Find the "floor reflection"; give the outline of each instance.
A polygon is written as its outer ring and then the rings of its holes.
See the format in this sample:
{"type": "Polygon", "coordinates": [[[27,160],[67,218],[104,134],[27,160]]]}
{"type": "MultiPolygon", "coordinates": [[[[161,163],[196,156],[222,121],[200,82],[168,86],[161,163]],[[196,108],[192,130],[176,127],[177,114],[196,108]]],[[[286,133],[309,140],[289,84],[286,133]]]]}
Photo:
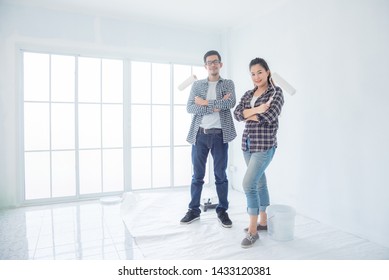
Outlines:
{"type": "Polygon", "coordinates": [[[125,226],[120,215],[120,204],[105,205],[97,201],[90,201],[76,203],[58,204],[45,206],[23,207],[15,209],[0,210],[0,260],[27,260],[31,259],[66,260],[76,260],[93,259],[98,260],[143,259],[142,253],[135,243],[133,238],[125,226]]]}

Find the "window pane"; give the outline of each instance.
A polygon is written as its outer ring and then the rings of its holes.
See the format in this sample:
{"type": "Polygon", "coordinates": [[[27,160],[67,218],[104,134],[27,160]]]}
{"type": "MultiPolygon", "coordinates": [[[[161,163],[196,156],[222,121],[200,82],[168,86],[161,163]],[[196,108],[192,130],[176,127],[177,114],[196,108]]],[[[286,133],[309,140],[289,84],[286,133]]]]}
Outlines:
{"type": "Polygon", "coordinates": [[[74,108],[74,104],[57,104],[52,104],[51,117],[51,129],[52,149],[74,149],[75,145],[75,129],[74,108]]]}
{"type": "Polygon", "coordinates": [[[123,99],[123,62],[120,60],[114,60],[102,59],[102,94],[103,102],[114,103],[122,103],[123,99]]]}
{"type": "Polygon", "coordinates": [[[29,53],[25,52],[23,57],[24,76],[23,85],[24,83],[24,100],[33,101],[49,101],[49,55],[45,54],[29,53]]]}
{"type": "Polygon", "coordinates": [[[80,188],[80,194],[98,193],[102,191],[101,180],[101,150],[87,150],[85,151],[79,151],[79,166],[80,188]]]}
{"type": "Polygon", "coordinates": [[[132,105],[131,108],[131,139],[133,147],[150,146],[151,144],[151,110],[149,105],[132,105]]]}
{"type": "Polygon", "coordinates": [[[191,151],[191,147],[189,146],[187,147],[175,147],[174,150],[174,186],[185,186],[189,185],[191,180],[192,174],[191,151]]]}
{"type": "Polygon", "coordinates": [[[170,148],[168,147],[166,148],[153,148],[153,175],[152,173],[153,179],[153,187],[168,187],[171,185],[170,178],[170,169],[171,171],[170,164],[170,148]]]}
{"type": "Polygon", "coordinates": [[[152,100],[153,104],[170,104],[170,65],[168,64],[152,64],[152,100]]]}
{"type": "Polygon", "coordinates": [[[103,119],[102,127],[103,131],[103,147],[123,147],[123,118],[122,105],[103,105],[102,111],[103,119]]]}
{"type": "Polygon", "coordinates": [[[151,188],[151,148],[136,148],[132,150],[132,158],[131,156],[132,162],[131,161],[132,170],[131,174],[132,180],[132,189],[134,190],[138,189],[151,188]]]}
{"type": "Polygon", "coordinates": [[[25,200],[32,199],[45,198],[50,197],[50,156],[49,152],[25,152],[25,200]]]}
{"type": "Polygon", "coordinates": [[[169,146],[170,144],[170,106],[157,105],[153,105],[155,106],[152,106],[152,117],[153,121],[152,126],[152,145],[155,146],[169,146]]]}
{"type": "Polygon", "coordinates": [[[113,150],[103,150],[103,192],[121,191],[124,189],[123,160],[123,149],[117,149],[113,150]]]}
{"type": "Polygon", "coordinates": [[[192,69],[192,73],[196,76],[198,80],[205,79],[208,77],[208,73],[204,66],[193,66],[192,69]]]}
{"type": "Polygon", "coordinates": [[[143,62],[132,62],[131,65],[131,102],[134,103],[149,104],[151,100],[151,64],[143,62]]]}
{"type": "Polygon", "coordinates": [[[96,104],[79,104],[79,148],[101,148],[101,122],[100,105],[96,104]]]}
{"type": "Polygon", "coordinates": [[[80,57],[78,60],[78,100],[81,102],[100,102],[101,98],[100,85],[101,77],[100,73],[101,61],[100,59],[92,58],[84,58],[80,57]]]}
{"type": "Polygon", "coordinates": [[[174,106],[174,145],[188,145],[188,142],[186,141],[187,135],[188,134],[191,121],[191,114],[187,113],[186,106],[174,106]]]}
{"type": "MultiPolygon", "coordinates": [[[[131,62],[131,70],[128,77],[131,91],[130,108],[124,108],[124,84],[127,77],[123,77],[124,63],[119,59],[90,58],[74,56],[24,53],[24,123],[24,139],[26,159],[26,196],[43,198],[75,196],[78,192],[82,195],[123,191],[125,173],[123,164],[124,138],[125,127],[129,127],[131,150],[129,182],[133,190],[152,188],[189,185],[192,176],[191,147],[186,140],[192,116],[185,111],[191,86],[180,92],[177,86],[194,73],[198,79],[207,78],[207,72],[203,66],[178,65],[144,62],[131,62]],[[131,117],[131,123],[126,124],[124,117],[131,117]],[[26,152],[30,150],[39,152],[26,152]]],[[[208,182],[208,166],[205,181],[208,182]]]]}
{"type": "Polygon", "coordinates": [[[39,103],[29,103],[25,102],[24,105],[24,142],[25,150],[50,150],[49,123],[49,104],[39,103]]]}
{"type": "Polygon", "coordinates": [[[62,151],[60,152],[52,152],[52,196],[55,197],[72,196],[76,195],[76,190],[75,157],[75,151],[62,151]]]}
{"type": "Polygon", "coordinates": [[[191,66],[183,65],[174,65],[173,72],[174,70],[174,104],[187,104],[188,99],[191,87],[192,86],[189,86],[181,92],[178,88],[179,85],[191,76],[191,66]]]}
{"type": "Polygon", "coordinates": [[[51,101],[73,102],[75,95],[75,57],[71,56],[51,55],[51,101]]]}

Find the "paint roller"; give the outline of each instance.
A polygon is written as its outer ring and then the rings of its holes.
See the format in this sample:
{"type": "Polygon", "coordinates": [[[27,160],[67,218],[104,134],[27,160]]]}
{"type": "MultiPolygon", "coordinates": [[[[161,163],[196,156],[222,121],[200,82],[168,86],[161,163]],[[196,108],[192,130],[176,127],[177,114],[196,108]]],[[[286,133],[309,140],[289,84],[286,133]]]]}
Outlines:
{"type": "MultiPolygon", "coordinates": [[[[296,93],[296,89],[291,86],[285,79],[281,77],[278,73],[274,72],[271,76],[271,83],[274,90],[274,92],[273,94],[274,96],[275,90],[275,89],[273,81],[278,85],[285,91],[291,95],[293,95],[296,93]]],[[[272,101],[273,99],[273,95],[272,98],[271,96],[267,103],[268,104],[270,104],[272,101]]]]}
{"type": "MultiPolygon", "coordinates": [[[[271,79],[285,91],[291,95],[293,95],[296,93],[296,89],[288,83],[285,79],[281,77],[278,73],[274,72],[271,77],[273,78],[271,79]]],[[[181,83],[178,87],[179,90],[182,91],[190,85],[195,81],[197,80],[197,79],[196,75],[192,75],[189,77],[181,83]]],[[[272,83],[273,88],[274,88],[274,84],[272,83]]]]}
{"type": "Polygon", "coordinates": [[[197,79],[196,75],[192,75],[189,77],[181,83],[178,87],[179,90],[182,91],[190,85],[195,81],[197,80],[197,79]]]}
{"type": "Polygon", "coordinates": [[[277,73],[272,73],[272,76],[271,76],[275,83],[280,86],[283,90],[289,93],[290,95],[294,95],[296,93],[296,89],[291,86],[288,82],[277,73]]]}

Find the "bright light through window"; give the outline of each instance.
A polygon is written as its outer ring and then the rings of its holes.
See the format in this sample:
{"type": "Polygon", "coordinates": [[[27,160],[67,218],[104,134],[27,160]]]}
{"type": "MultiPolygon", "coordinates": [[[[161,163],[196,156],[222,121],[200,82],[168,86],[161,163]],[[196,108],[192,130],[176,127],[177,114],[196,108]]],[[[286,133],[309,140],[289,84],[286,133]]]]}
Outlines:
{"type": "Polygon", "coordinates": [[[115,192],[124,190],[123,137],[123,61],[73,56],[42,54],[23,52],[24,140],[24,160],[25,180],[24,191],[26,200],[39,199],[47,200],[52,198],[65,197],[74,197],[93,194],[101,194],[115,192]]]}
{"type": "Polygon", "coordinates": [[[75,198],[111,194],[131,190],[185,186],[189,185],[191,180],[191,148],[186,139],[192,116],[186,112],[186,107],[190,86],[181,92],[177,88],[179,84],[193,74],[199,78],[205,78],[207,74],[203,66],[182,65],[165,63],[142,62],[117,59],[23,52],[23,84],[24,186],[25,200],[49,200],[53,198],[75,198]]]}

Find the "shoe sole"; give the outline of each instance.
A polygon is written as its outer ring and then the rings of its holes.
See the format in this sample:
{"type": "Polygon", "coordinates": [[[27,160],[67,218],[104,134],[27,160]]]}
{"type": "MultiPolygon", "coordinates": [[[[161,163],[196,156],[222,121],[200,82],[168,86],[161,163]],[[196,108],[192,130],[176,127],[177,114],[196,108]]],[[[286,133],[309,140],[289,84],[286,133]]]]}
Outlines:
{"type": "Polygon", "coordinates": [[[192,221],[185,222],[181,222],[179,223],[184,225],[185,224],[191,224],[191,223],[200,219],[200,217],[198,217],[191,220],[192,221]]]}
{"type": "Polygon", "coordinates": [[[231,228],[232,227],[232,223],[231,225],[227,225],[223,224],[221,220],[219,218],[218,220],[222,227],[227,228],[231,228]]]}
{"type": "Polygon", "coordinates": [[[245,249],[253,247],[253,246],[255,243],[250,244],[252,245],[241,245],[241,247],[245,249]]]}

